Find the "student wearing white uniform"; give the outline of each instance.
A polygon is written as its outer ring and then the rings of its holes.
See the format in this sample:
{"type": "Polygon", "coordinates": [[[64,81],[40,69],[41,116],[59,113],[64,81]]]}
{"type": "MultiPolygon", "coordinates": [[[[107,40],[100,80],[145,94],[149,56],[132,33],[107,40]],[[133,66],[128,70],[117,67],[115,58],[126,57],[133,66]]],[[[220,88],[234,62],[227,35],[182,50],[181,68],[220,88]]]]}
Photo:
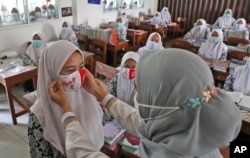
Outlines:
{"type": "Polygon", "coordinates": [[[225,29],[231,29],[231,28],[233,25],[235,21],[235,20],[232,16],[232,10],[230,9],[226,9],[224,12],[223,16],[219,17],[216,21],[213,26],[215,28],[219,28],[224,30],[225,29]]]}
{"type": "Polygon", "coordinates": [[[242,31],[245,36],[244,39],[249,40],[249,31],[246,25],[246,20],[244,18],[241,18],[237,19],[236,23],[233,28],[233,30],[239,33],[242,33],[242,31]]]}
{"type": "Polygon", "coordinates": [[[161,17],[163,21],[164,22],[168,25],[169,24],[171,24],[171,15],[168,8],[166,7],[164,7],[161,12],[161,17]]]}
{"type": "Polygon", "coordinates": [[[63,22],[62,26],[62,30],[60,35],[60,39],[63,40],[67,40],[73,43],[78,47],[79,47],[77,36],[76,37],[75,33],[72,28],[70,23],[68,22],[63,22]]]}
{"type": "Polygon", "coordinates": [[[161,13],[160,12],[156,12],[154,15],[154,17],[150,19],[150,24],[155,25],[156,28],[160,27],[158,26],[165,27],[166,25],[166,23],[162,20],[161,15],[161,13]]]}
{"type": "Polygon", "coordinates": [[[203,19],[198,19],[195,26],[188,32],[185,34],[183,38],[186,40],[191,40],[189,41],[196,40],[205,40],[209,38],[210,36],[210,30],[207,26],[207,24],[205,20],[203,19]]]}
{"type": "Polygon", "coordinates": [[[23,60],[24,64],[29,65],[33,65],[38,66],[40,58],[47,47],[46,42],[45,35],[43,33],[39,32],[34,32],[32,38],[32,43],[27,49],[24,55],[23,60]]]}
{"type": "MultiPolygon", "coordinates": [[[[202,59],[193,53],[179,49],[165,49],[142,56],[139,61],[136,68],[136,85],[137,93],[134,99],[135,109],[107,93],[105,86],[100,80],[94,80],[93,76],[88,72],[86,77],[88,81],[84,83],[84,88],[96,96],[97,100],[102,101],[102,105],[108,108],[109,112],[129,131],[140,137],[139,153],[142,158],[191,158],[195,157],[204,158],[222,158],[218,148],[227,146],[238,134],[241,128],[241,124],[242,120],[240,112],[228,95],[221,90],[215,87],[213,77],[210,69],[202,59]],[[223,112],[223,117],[220,116],[223,112]]],[[[66,132],[66,148],[68,157],[77,157],[81,158],[92,157],[99,158],[107,156],[95,148],[93,144],[85,134],[88,130],[80,125],[76,117],[70,108],[70,104],[61,86],[60,82],[55,81],[50,84],[48,91],[52,99],[60,105],[64,112],[62,119],[66,132]]]]}
{"type": "Polygon", "coordinates": [[[159,33],[155,32],[154,32],[152,33],[151,33],[147,40],[146,45],[143,47],[139,48],[138,52],[139,56],[142,56],[143,55],[145,51],[153,51],[161,49],[164,49],[164,46],[163,48],[161,37],[159,33]]]}
{"type": "Polygon", "coordinates": [[[233,72],[229,74],[224,84],[223,90],[224,89],[230,91],[241,92],[247,95],[250,95],[250,57],[249,59],[248,57],[247,62],[244,66],[238,66],[233,72]]]}
{"type": "Polygon", "coordinates": [[[208,40],[204,43],[203,42],[199,50],[198,54],[205,57],[210,58],[217,60],[226,60],[228,49],[228,48],[223,42],[223,33],[221,29],[213,29],[211,33],[211,35],[208,40]]]}
{"type": "Polygon", "coordinates": [[[61,79],[63,87],[69,99],[69,101],[72,110],[79,120],[80,123],[83,128],[88,129],[86,135],[94,145],[95,148],[99,150],[103,146],[104,140],[102,121],[103,113],[101,108],[95,97],[82,88],[81,86],[85,80],[86,69],[84,67],[84,55],[75,45],[68,41],[64,40],[60,40],[51,45],[44,53],[40,61],[38,76],[38,96],[35,103],[30,109],[28,130],[28,134],[30,149],[30,154],[31,158],[39,158],[43,157],[58,158],[66,158],[65,139],[65,134],[64,128],[60,122],[61,117],[63,116],[63,112],[51,99],[47,91],[49,83],[54,80],[61,79]]]}
{"type": "Polygon", "coordinates": [[[119,40],[126,40],[127,30],[127,29],[123,24],[123,23],[122,19],[123,21],[122,17],[118,17],[116,21],[115,26],[118,32],[119,38],[119,40]]]}
{"type": "Polygon", "coordinates": [[[129,22],[126,12],[123,12],[121,16],[122,20],[122,23],[127,29],[128,27],[129,22]]]}
{"type": "Polygon", "coordinates": [[[133,99],[135,92],[134,82],[135,76],[135,68],[137,63],[139,59],[139,55],[135,52],[131,52],[133,51],[125,53],[122,59],[120,69],[119,67],[119,72],[107,85],[109,93],[123,101],[130,105],[134,106],[133,99]]]}

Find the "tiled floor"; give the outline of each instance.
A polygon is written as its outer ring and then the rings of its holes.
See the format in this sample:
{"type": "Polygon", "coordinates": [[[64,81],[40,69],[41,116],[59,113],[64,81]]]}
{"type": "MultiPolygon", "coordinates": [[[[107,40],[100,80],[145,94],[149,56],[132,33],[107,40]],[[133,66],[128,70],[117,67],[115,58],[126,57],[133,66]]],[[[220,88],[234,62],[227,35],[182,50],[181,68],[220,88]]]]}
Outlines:
{"type": "MultiPolygon", "coordinates": [[[[27,136],[28,115],[28,114],[23,115],[17,118],[18,125],[13,125],[10,110],[9,105],[7,101],[5,93],[1,91],[0,94],[0,157],[3,158],[29,158],[29,148],[27,136]]],[[[21,91],[23,89],[19,87],[18,89],[21,91]]],[[[16,110],[20,109],[21,108],[16,108],[16,110]]]]}

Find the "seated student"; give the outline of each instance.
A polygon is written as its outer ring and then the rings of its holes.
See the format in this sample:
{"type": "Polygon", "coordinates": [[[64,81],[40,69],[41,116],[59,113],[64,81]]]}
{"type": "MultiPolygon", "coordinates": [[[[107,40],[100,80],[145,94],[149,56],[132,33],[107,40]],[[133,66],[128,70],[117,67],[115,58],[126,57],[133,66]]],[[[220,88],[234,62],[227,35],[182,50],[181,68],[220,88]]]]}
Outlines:
{"type": "Polygon", "coordinates": [[[118,17],[115,23],[115,26],[118,32],[119,36],[119,40],[126,40],[127,30],[127,28],[123,25],[122,20],[123,20],[122,17],[118,17]]]}
{"type": "Polygon", "coordinates": [[[205,57],[210,58],[217,60],[226,60],[228,49],[228,48],[223,42],[223,33],[221,29],[213,29],[211,33],[211,35],[208,40],[204,43],[203,42],[199,50],[198,54],[205,57]]]}
{"type": "MultiPolygon", "coordinates": [[[[134,98],[135,109],[111,95],[107,91],[104,84],[99,80],[95,80],[91,74],[87,72],[84,87],[87,91],[91,92],[103,106],[108,108],[109,112],[124,126],[126,130],[140,137],[139,153],[142,158],[192,158],[196,157],[203,158],[222,158],[219,149],[229,145],[231,141],[235,139],[241,129],[242,119],[239,109],[225,92],[215,87],[213,77],[210,69],[203,60],[196,55],[188,51],[179,49],[170,49],[159,50],[155,53],[150,53],[141,57],[136,67],[136,77],[135,81],[137,93],[134,98]]],[[[69,100],[64,92],[60,82],[55,81],[50,84],[48,89],[49,95],[53,101],[58,103],[50,106],[60,106],[63,110],[62,125],[66,132],[66,152],[68,157],[82,157],[107,158],[108,156],[98,150],[93,143],[90,138],[86,136],[87,128],[82,127],[71,108],[69,100]]]]}
{"type": "Polygon", "coordinates": [[[122,20],[122,23],[127,29],[128,27],[129,22],[126,12],[123,12],[121,16],[122,20]]]}
{"type": "Polygon", "coordinates": [[[43,33],[39,32],[34,32],[32,38],[32,43],[27,49],[24,55],[23,60],[24,64],[28,65],[32,65],[39,66],[39,61],[43,53],[46,49],[47,48],[45,36],[43,33]]]}
{"type": "Polygon", "coordinates": [[[150,24],[156,25],[155,26],[155,28],[158,28],[159,26],[164,27],[166,27],[166,23],[161,19],[161,13],[160,12],[156,12],[154,15],[154,17],[150,19],[150,24]]]}
{"type": "Polygon", "coordinates": [[[244,35],[244,39],[249,40],[249,31],[247,27],[246,26],[246,20],[244,18],[241,18],[237,19],[237,20],[233,28],[233,30],[239,32],[243,32],[245,36],[244,35]]]}
{"type": "Polygon", "coordinates": [[[52,158],[66,158],[65,141],[65,132],[60,122],[63,112],[59,107],[57,107],[48,94],[48,86],[51,81],[60,79],[62,81],[62,85],[69,100],[72,109],[77,116],[82,126],[88,130],[86,136],[91,140],[97,150],[100,150],[104,143],[104,137],[102,123],[102,119],[103,113],[101,108],[95,97],[82,88],[82,84],[86,81],[85,79],[84,56],[82,52],[75,45],[68,41],[60,40],[50,46],[41,58],[38,74],[38,96],[35,102],[30,109],[28,131],[28,136],[30,148],[30,154],[31,158],[39,158],[43,157],[52,158]]]}
{"type": "Polygon", "coordinates": [[[224,89],[228,91],[232,91],[241,92],[247,95],[250,95],[250,58],[248,58],[246,64],[244,66],[240,66],[236,67],[234,71],[228,75],[224,84],[223,90],[224,89]]]}
{"type": "Polygon", "coordinates": [[[224,12],[223,16],[219,17],[216,21],[213,26],[215,28],[219,28],[223,30],[226,29],[231,29],[231,28],[233,25],[235,21],[235,20],[232,16],[232,10],[230,9],[226,9],[224,12]]]}
{"type": "Polygon", "coordinates": [[[159,33],[155,32],[154,32],[150,34],[148,38],[145,46],[138,49],[138,53],[140,57],[141,56],[143,55],[145,51],[155,50],[164,49],[164,46],[163,48],[161,37],[159,33]]]}
{"type": "Polygon", "coordinates": [[[190,41],[197,40],[204,40],[204,41],[210,37],[210,30],[207,26],[207,24],[205,20],[203,19],[198,19],[195,26],[188,32],[184,35],[183,39],[190,41]]]}
{"type": "Polygon", "coordinates": [[[119,72],[107,85],[110,94],[111,94],[130,105],[134,106],[133,102],[133,98],[135,93],[134,81],[135,75],[135,68],[137,63],[139,59],[139,55],[135,52],[128,52],[126,53],[125,53],[122,59],[121,64],[119,71],[119,72]]]}
{"type": "Polygon", "coordinates": [[[76,37],[75,33],[72,28],[70,23],[68,22],[63,22],[62,26],[62,30],[60,35],[60,39],[63,40],[67,40],[73,43],[78,47],[79,47],[77,36],[76,37]]]}
{"type": "Polygon", "coordinates": [[[48,12],[48,18],[50,19],[51,18],[55,18],[56,14],[56,12],[54,7],[51,3],[48,7],[47,14],[48,12]]]}
{"type": "Polygon", "coordinates": [[[36,7],[34,11],[35,13],[35,17],[37,18],[41,18],[41,14],[42,16],[41,12],[41,8],[40,7],[36,7]]]}
{"type": "Polygon", "coordinates": [[[164,7],[161,12],[161,18],[163,21],[164,22],[168,25],[169,24],[171,24],[171,15],[167,7],[164,7]]]}

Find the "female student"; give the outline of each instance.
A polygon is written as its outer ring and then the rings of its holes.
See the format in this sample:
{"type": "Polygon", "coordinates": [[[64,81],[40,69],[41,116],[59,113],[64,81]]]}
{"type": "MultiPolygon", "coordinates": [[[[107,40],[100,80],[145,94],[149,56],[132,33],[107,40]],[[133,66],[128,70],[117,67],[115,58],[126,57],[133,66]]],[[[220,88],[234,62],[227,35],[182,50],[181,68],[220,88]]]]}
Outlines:
{"type": "Polygon", "coordinates": [[[167,7],[164,7],[161,12],[160,15],[161,13],[161,18],[163,21],[164,22],[168,25],[169,24],[171,24],[171,15],[167,7]]]}
{"type": "Polygon", "coordinates": [[[78,47],[79,47],[78,40],[72,28],[70,23],[68,22],[63,22],[62,26],[62,30],[60,35],[60,39],[63,40],[67,40],[73,43],[78,47]]]}
{"type": "Polygon", "coordinates": [[[137,63],[139,59],[139,55],[135,52],[129,52],[125,53],[122,59],[120,68],[119,72],[107,85],[110,94],[111,94],[130,105],[134,106],[133,102],[133,98],[135,93],[134,81],[135,75],[135,68],[137,63]]]}
{"type": "Polygon", "coordinates": [[[211,33],[211,35],[207,41],[206,39],[206,42],[202,44],[199,50],[198,54],[205,57],[210,58],[217,60],[226,60],[228,48],[223,42],[223,33],[221,29],[213,29],[211,33]]]}
{"type": "Polygon", "coordinates": [[[224,30],[225,29],[231,29],[231,28],[233,25],[235,21],[235,20],[232,16],[232,10],[230,9],[226,9],[224,12],[223,16],[219,17],[216,21],[213,26],[215,28],[219,28],[224,30]]]}
{"type": "Polygon", "coordinates": [[[103,114],[99,104],[96,100],[94,96],[90,94],[80,86],[85,82],[85,73],[83,53],[73,44],[68,41],[62,40],[56,42],[47,49],[41,58],[38,75],[38,96],[36,101],[30,110],[28,130],[28,134],[31,158],[45,157],[56,158],[62,158],[66,157],[65,142],[65,132],[60,122],[63,112],[51,99],[47,90],[50,82],[58,79],[62,80],[62,85],[68,97],[71,108],[79,119],[79,121],[84,128],[88,129],[86,135],[93,143],[96,149],[100,149],[103,145],[104,141],[104,137],[102,123],[102,116],[103,114]]]}
{"type": "Polygon", "coordinates": [[[127,29],[128,27],[129,22],[128,17],[126,13],[127,12],[122,12],[121,17],[122,19],[122,23],[127,29]]]}
{"type": "Polygon", "coordinates": [[[142,56],[145,51],[149,51],[163,49],[165,48],[163,47],[161,37],[159,33],[155,32],[154,32],[150,34],[148,38],[145,46],[140,48],[139,48],[138,52],[139,56],[142,56]]]}
{"type": "Polygon", "coordinates": [[[249,40],[249,33],[248,29],[246,25],[246,20],[244,18],[240,18],[238,19],[237,19],[236,23],[233,28],[233,30],[239,33],[239,34],[242,33],[244,39],[249,40]]]}
{"type": "Polygon", "coordinates": [[[115,26],[118,32],[119,38],[119,40],[126,40],[127,30],[127,29],[123,24],[123,20],[122,22],[123,18],[122,17],[118,17],[116,21],[115,26]]]}
{"type": "Polygon", "coordinates": [[[198,19],[196,22],[196,24],[190,31],[185,34],[183,38],[186,40],[192,41],[195,40],[205,40],[209,38],[210,36],[210,30],[207,26],[207,24],[205,20],[203,19],[198,19]]]}
{"type": "Polygon", "coordinates": [[[154,17],[150,19],[150,24],[155,25],[155,28],[158,28],[160,26],[165,27],[166,25],[166,23],[162,20],[161,15],[161,13],[160,12],[156,12],[154,15],[154,17]]]}
{"type": "MultiPolygon", "coordinates": [[[[218,148],[228,146],[230,142],[237,136],[241,128],[241,115],[239,109],[223,91],[215,87],[213,77],[210,69],[202,59],[196,55],[187,51],[179,49],[164,49],[153,53],[149,53],[141,57],[137,65],[136,79],[135,81],[137,92],[134,99],[135,109],[109,94],[108,94],[104,84],[100,80],[95,80],[91,74],[87,73],[84,88],[95,96],[97,100],[102,101],[102,105],[108,108],[109,112],[129,131],[140,137],[139,153],[142,158],[189,158],[193,157],[206,158],[222,158],[218,148]]],[[[77,116],[72,112],[70,104],[61,86],[60,81],[55,81],[50,84],[48,91],[50,96],[63,110],[64,114],[62,118],[63,125],[66,131],[66,150],[68,157],[90,157],[101,158],[108,157],[98,150],[86,135],[87,129],[82,127],[77,120],[77,116]]]]}
{"type": "Polygon", "coordinates": [[[33,65],[37,66],[39,65],[39,61],[43,53],[47,47],[46,42],[45,35],[43,33],[39,32],[34,32],[32,38],[32,43],[27,49],[24,55],[23,60],[24,64],[29,65],[33,65]]]}
{"type": "Polygon", "coordinates": [[[239,66],[230,74],[228,76],[225,81],[223,89],[227,90],[228,91],[232,91],[241,92],[247,95],[250,95],[250,58],[248,58],[246,64],[243,66],[239,66]]]}

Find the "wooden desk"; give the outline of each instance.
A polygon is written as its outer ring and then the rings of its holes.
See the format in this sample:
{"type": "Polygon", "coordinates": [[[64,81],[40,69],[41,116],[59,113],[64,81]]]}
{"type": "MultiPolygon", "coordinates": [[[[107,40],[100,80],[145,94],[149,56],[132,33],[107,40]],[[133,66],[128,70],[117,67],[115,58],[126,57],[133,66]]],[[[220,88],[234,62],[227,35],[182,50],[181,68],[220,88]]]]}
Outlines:
{"type": "Polygon", "coordinates": [[[88,70],[93,74],[95,73],[95,60],[94,56],[95,54],[91,52],[83,51],[85,59],[84,57],[84,59],[85,65],[88,70]]]}
{"type": "Polygon", "coordinates": [[[140,46],[140,44],[143,40],[144,42],[142,43],[146,44],[147,39],[148,35],[148,32],[146,31],[141,32],[143,33],[137,33],[135,34],[136,40],[136,44],[138,49],[140,46]]]}
{"type": "Polygon", "coordinates": [[[27,80],[32,79],[34,88],[36,88],[37,82],[37,67],[33,66],[26,66],[24,67],[20,66],[22,67],[17,67],[13,69],[7,71],[3,73],[0,73],[0,84],[2,84],[5,88],[6,93],[8,102],[9,102],[12,118],[13,123],[14,125],[18,123],[17,122],[16,118],[28,112],[29,111],[29,107],[17,98],[12,92],[12,87],[16,84],[21,83],[27,80]],[[23,110],[16,112],[14,107],[14,103],[13,101],[17,102],[17,103],[23,110]]]}
{"type": "Polygon", "coordinates": [[[115,45],[107,44],[107,50],[113,53],[113,66],[116,67],[117,65],[117,52],[123,49],[125,49],[125,51],[127,50],[128,46],[128,41],[123,40],[125,41],[120,41],[115,45]]]}
{"type": "Polygon", "coordinates": [[[241,132],[242,132],[246,134],[250,135],[250,112],[243,110],[241,110],[242,118],[242,125],[241,132]]]}

